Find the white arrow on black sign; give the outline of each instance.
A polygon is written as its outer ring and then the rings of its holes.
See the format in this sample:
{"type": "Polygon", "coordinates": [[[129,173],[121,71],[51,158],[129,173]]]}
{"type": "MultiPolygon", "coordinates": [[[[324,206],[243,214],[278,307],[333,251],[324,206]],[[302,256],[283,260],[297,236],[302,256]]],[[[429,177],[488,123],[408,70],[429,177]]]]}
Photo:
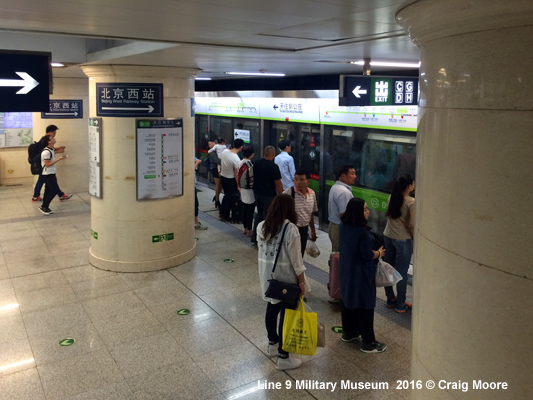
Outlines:
{"type": "Polygon", "coordinates": [[[367,90],[365,89],[361,89],[360,90],[361,86],[356,86],[354,90],[351,92],[358,98],[362,97],[359,95],[363,94],[367,94],[367,90]]]}
{"type": "Polygon", "coordinates": [[[77,116],[78,114],[78,112],[67,112],[65,113],[44,113],[44,115],[51,116],[77,116]]]}
{"type": "Polygon", "coordinates": [[[13,79],[0,79],[0,87],[23,87],[15,94],[26,94],[40,84],[35,79],[25,72],[16,72],[16,74],[20,76],[23,80],[13,79]]]}
{"type": "Polygon", "coordinates": [[[102,110],[114,110],[133,111],[148,111],[148,113],[152,113],[154,110],[154,106],[153,108],[150,104],[148,107],[149,108],[138,108],[118,107],[102,107],[102,110]]]}

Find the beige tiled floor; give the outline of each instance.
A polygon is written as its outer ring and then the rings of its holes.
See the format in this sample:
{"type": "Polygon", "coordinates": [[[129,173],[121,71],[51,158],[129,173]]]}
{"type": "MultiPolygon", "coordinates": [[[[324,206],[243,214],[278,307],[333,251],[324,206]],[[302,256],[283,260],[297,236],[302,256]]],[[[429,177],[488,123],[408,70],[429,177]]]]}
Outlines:
{"type": "MultiPolygon", "coordinates": [[[[99,270],[89,265],[87,255],[90,244],[90,198],[87,193],[76,194],[71,200],[61,203],[56,199],[51,206],[55,213],[47,217],[37,211],[38,204],[31,204],[31,187],[0,187],[0,400],[111,399],[337,399],[408,398],[408,392],[395,390],[395,380],[409,377],[410,332],[393,321],[389,313],[375,313],[376,338],[387,343],[389,349],[383,354],[367,355],[359,352],[355,343],[344,343],[330,328],[341,323],[339,309],[327,303],[327,291],[323,284],[312,281],[313,292],[308,296],[308,302],[327,327],[327,347],[318,349],[314,357],[302,356],[303,364],[299,369],[285,372],[276,371],[274,361],[265,355],[264,304],[260,296],[256,266],[256,249],[209,224],[210,215],[217,215],[211,202],[212,191],[204,187],[199,195],[202,213],[200,217],[209,230],[195,232],[198,238],[196,258],[185,264],[165,271],[137,274],[116,273],[99,270]],[[341,380],[389,383],[389,390],[343,390],[339,388],[341,380]],[[338,382],[335,392],[315,388],[299,389],[295,385],[305,381],[338,382]],[[258,382],[281,383],[283,389],[258,390],[258,382]],[[77,340],[71,347],[59,347],[58,341],[71,337],[77,340]],[[191,309],[190,316],[179,316],[176,311],[182,308],[191,309]],[[234,264],[223,263],[224,258],[234,258],[234,264]]],[[[326,272],[329,241],[325,232],[319,232],[319,242],[323,255],[319,258],[305,260],[326,272]]]]}

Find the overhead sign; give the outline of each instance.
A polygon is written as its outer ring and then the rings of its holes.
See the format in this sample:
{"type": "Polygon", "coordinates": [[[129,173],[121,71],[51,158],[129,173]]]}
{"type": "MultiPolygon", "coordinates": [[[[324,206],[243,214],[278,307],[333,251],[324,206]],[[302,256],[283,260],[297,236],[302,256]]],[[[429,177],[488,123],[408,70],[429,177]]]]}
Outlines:
{"type": "Polygon", "coordinates": [[[51,84],[51,53],[37,52],[24,52],[6,51],[0,50],[0,110],[3,112],[17,112],[26,111],[35,112],[48,110],[48,103],[51,84]]]}
{"type": "Polygon", "coordinates": [[[163,84],[153,83],[96,83],[97,103],[97,115],[105,117],[164,117],[163,91],[163,84]]]}
{"type": "Polygon", "coordinates": [[[413,106],[418,104],[418,78],[414,77],[384,77],[362,76],[341,76],[341,87],[339,93],[339,106],[357,106],[361,107],[372,106],[413,106]]]}
{"type": "Polygon", "coordinates": [[[41,113],[41,119],[78,119],[83,118],[83,100],[49,100],[49,110],[41,113]]]}

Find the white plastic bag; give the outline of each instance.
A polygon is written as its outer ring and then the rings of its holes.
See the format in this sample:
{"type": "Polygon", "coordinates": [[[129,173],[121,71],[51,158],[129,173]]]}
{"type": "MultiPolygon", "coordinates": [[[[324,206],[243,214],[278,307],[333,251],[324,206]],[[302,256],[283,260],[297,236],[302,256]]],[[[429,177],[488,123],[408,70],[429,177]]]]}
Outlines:
{"type": "Polygon", "coordinates": [[[314,241],[308,240],[307,243],[305,251],[308,255],[314,258],[318,257],[320,255],[320,251],[318,247],[314,241]]]}
{"type": "Polygon", "coordinates": [[[377,267],[375,280],[376,284],[376,287],[393,286],[398,282],[403,279],[400,273],[396,270],[389,264],[385,262],[380,258],[379,259],[377,267]]]}

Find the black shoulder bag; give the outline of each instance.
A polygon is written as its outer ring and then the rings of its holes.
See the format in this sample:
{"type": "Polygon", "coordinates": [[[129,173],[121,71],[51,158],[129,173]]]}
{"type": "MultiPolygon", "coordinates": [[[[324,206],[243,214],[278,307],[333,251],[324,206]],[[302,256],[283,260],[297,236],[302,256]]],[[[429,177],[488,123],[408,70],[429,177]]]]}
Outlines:
{"type": "Polygon", "coordinates": [[[300,290],[299,285],[295,284],[288,283],[277,280],[273,278],[275,269],[287,227],[288,227],[288,222],[284,228],[281,237],[277,251],[271,275],[271,279],[269,281],[269,285],[265,293],[266,297],[282,301],[289,304],[294,307],[298,304],[298,302],[300,295],[300,290]]]}

